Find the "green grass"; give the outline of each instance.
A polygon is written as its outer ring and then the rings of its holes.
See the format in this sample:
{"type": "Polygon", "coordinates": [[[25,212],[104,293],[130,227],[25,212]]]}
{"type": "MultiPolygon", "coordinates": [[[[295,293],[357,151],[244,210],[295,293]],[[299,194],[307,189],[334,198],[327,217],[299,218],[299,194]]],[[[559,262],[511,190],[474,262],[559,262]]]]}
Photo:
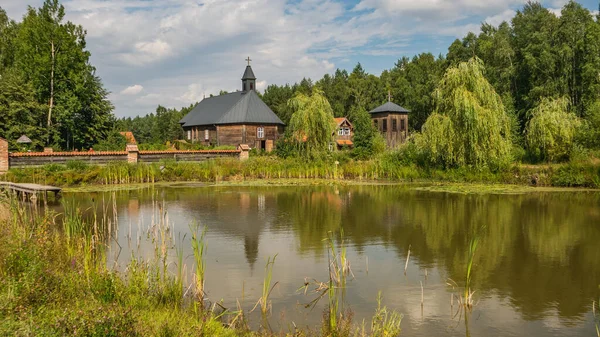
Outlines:
{"type": "Polygon", "coordinates": [[[401,326],[402,315],[394,311],[389,311],[386,307],[381,305],[382,300],[382,296],[381,292],[378,293],[377,302],[378,306],[375,314],[372,319],[371,326],[371,334],[374,336],[398,336],[401,331],[400,324],[401,326]]]}
{"type": "Polygon", "coordinates": [[[0,200],[0,209],[11,216],[0,220],[0,322],[0,335],[21,336],[39,335],[44,336],[191,336],[195,335],[244,336],[254,333],[227,328],[226,317],[218,318],[207,312],[198,313],[181,294],[181,277],[153,277],[160,274],[162,267],[159,263],[139,261],[135,259],[121,272],[107,268],[106,255],[107,222],[99,221],[95,224],[84,221],[75,207],[59,217],[51,212],[40,212],[29,205],[20,205],[13,201],[0,200]],[[98,230],[82,230],[94,227],[98,230]],[[66,225],[61,226],[64,217],[66,225]]]}
{"type": "Polygon", "coordinates": [[[325,179],[329,180],[427,182],[506,184],[529,186],[535,178],[538,186],[575,187],[600,188],[600,164],[591,162],[575,162],[563,164],[539,165],[522,165],[516,164],[506,170],[494,172],[486,169],[455,168],[445,169],[425,168],[401,161],[389,154],[385,154],[377,158],[361,161],[340,157],[337,166],[333,160],[328,159],[309,161],[291,158],[283,159],[273,156],[255,156],[243,162],[233,158],[223,158],[195,163],[168,161],[150,164],[113,163],[103,166],[83,165],[72,163],[66,166],[53,164],[35,168],[11,169],[1,179],[16,182],[29,182],[60,186],[113,185],[166,182],[220,182],[224,181],[235,182],[254,180],[325,179]]]}

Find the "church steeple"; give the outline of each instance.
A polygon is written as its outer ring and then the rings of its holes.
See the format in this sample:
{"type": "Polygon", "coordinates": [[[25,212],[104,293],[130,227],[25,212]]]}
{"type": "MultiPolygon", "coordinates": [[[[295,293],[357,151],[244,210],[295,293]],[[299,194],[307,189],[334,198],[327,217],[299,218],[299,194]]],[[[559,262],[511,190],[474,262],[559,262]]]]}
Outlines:
{"type": "Polygon", "coordinates": [[[246,60],[248,63],[242,78],[242,91],[248,91],[255,90],[256,84],[256,78],[254,74],[250,65],[251,59],[248,57],[246,60]]]}

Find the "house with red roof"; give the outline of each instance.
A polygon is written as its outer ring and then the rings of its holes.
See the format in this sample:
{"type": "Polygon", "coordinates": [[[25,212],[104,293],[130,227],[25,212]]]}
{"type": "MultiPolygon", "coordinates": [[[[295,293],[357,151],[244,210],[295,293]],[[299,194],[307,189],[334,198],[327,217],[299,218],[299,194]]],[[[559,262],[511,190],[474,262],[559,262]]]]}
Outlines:
{"type": "Polygon", "coordinates": [[[334,142],[331,147],[331,150],[333,150],[333,145],[335,145],[338,150],[345,148],[343,147],[349,148],[353,147],[352,137],[353,137],[354,130],[352,125],[348,119],[344,117],[334,118],[337,127],[333,135],[334,142]]]}

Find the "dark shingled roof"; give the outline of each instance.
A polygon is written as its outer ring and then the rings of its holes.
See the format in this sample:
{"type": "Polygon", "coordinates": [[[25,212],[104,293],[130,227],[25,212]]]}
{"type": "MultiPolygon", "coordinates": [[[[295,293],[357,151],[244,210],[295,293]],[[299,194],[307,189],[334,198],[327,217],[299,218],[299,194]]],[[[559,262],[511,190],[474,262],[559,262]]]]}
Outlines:
{"type": "Polygon", "coordinates": [[[410,111],[392,102],[386,102],[386,103],[370,111],[371,114],[380,113],[390,112],[403,113],[409,113],[410,111]]]}
{"type": "Polygon", "coordinates": [[[250,65],[249,64],[246,68],[242,78],[242,80],[250,79],[251,80],[256,80],[256,78],[254,74],[250,65]]]}
{"type": "Polygon", "coordinates": [[[190,112],[178,122],[184,127],[207,125],[232,124],[284,124],[277,116],[260,98],[253,90],[245,92],[241,91],[212,97],[204,99],[190,112]]]}
{"type": "Polygon", "coordinates": [[[17,143],[32,143],[31,139],[25,135],[22,135],[17,141],[17,143]]]}

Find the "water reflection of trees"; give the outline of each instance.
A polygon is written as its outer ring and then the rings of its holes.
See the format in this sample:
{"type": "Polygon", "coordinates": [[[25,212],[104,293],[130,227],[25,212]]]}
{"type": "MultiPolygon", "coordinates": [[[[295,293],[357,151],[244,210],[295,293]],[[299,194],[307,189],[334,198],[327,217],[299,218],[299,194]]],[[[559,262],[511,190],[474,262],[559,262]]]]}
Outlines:
{"type": "MultiPolygon", "coordinates": [[[[153,199],[165,201],[190,217],[200,219],[210,230],[241,238],[249,265],[255,264],[260,246],[260,236],[263,231],[293,231],[300,254],[325,254],[324,239],[329,231],[337,232],[343,226],[346,237],[358,251],[371,244],[383,245],[396,250],[402,262],[410,244],[414,261],[426,268],[439,267],[451,278],[459,282],[463,279],[467,258],[467,244],[472,236],[478,234],[480,238],[475,264],[473,286],[481,295],[491,291],[509,299],[526,320],[543,317],[549,309],[556,308],[562,318],[569,320],[579,318],[588,311],[592,299],[598,296],[600,248],[600,193],[541,193],[517,195],[471,195],[422,192],[396,186],[321,187],[237,188],[166,188],[154,190],[125,191],[114,194],[123,211],[136,205],[131,199],[138,200],[142,208],[153,199]]],[[[95,194],[96,201],[103,195],[95,194]]]]}
{"type": "Polygon", "coordinates": [[[392,243],[402,255],[410,245],[413,256],[424,266],[436,263],[446,270],[449,277],[455,280],[463,280],[467,257],[468,240],[477,233],[481,237],[475,263],[474,287],[480,291],[494,290],[502,296],[508,296],[527,319],[534,319],[544,315],[548,309],[555,306],[562,318],[577,318],[589,310],[589,302],[596,296],[600,277],[598,266],[600,234],[600,215],[598,211],[599,199],[598,194],[556,193],[515,195],[469,195],[407,191],[394,187],[362,188],[355,192],[342,220],[346,233],[358,233],[362,237],[350,236],[358,246],[368,238],[377,238],[392,243]],[[390,235],[390,223],[394,225],[390,235]]]}
{"type": "Polygon", "coordinates": [[[364,245],[375,243],[395,247],[402,260],[410,244],[412,255],[423,267],[439,266],[444,269],[449,277],[459,282],[464,278],[469,240],[476,234],[481,238],[475,262],[474,286],[481,294],[490,291],[509,298],[526,319],[535,319],[545,315],[548,309],[556,308],[562,318],[577,319],[588,311],[591,301],[597,294],[600,272],[598,268],[600,233],[599,194],[573,193],[542,193],[518,195],[481,195],[419,192],[400,187],[380,186],[363,187],[304,189],[279,193],[277,207],[292,217],[291,225],[297,233],[300,250],[306,252],[321,251],[328,231],[337,231],[342,225],[347,238],[360,251],[364,245]]]}

